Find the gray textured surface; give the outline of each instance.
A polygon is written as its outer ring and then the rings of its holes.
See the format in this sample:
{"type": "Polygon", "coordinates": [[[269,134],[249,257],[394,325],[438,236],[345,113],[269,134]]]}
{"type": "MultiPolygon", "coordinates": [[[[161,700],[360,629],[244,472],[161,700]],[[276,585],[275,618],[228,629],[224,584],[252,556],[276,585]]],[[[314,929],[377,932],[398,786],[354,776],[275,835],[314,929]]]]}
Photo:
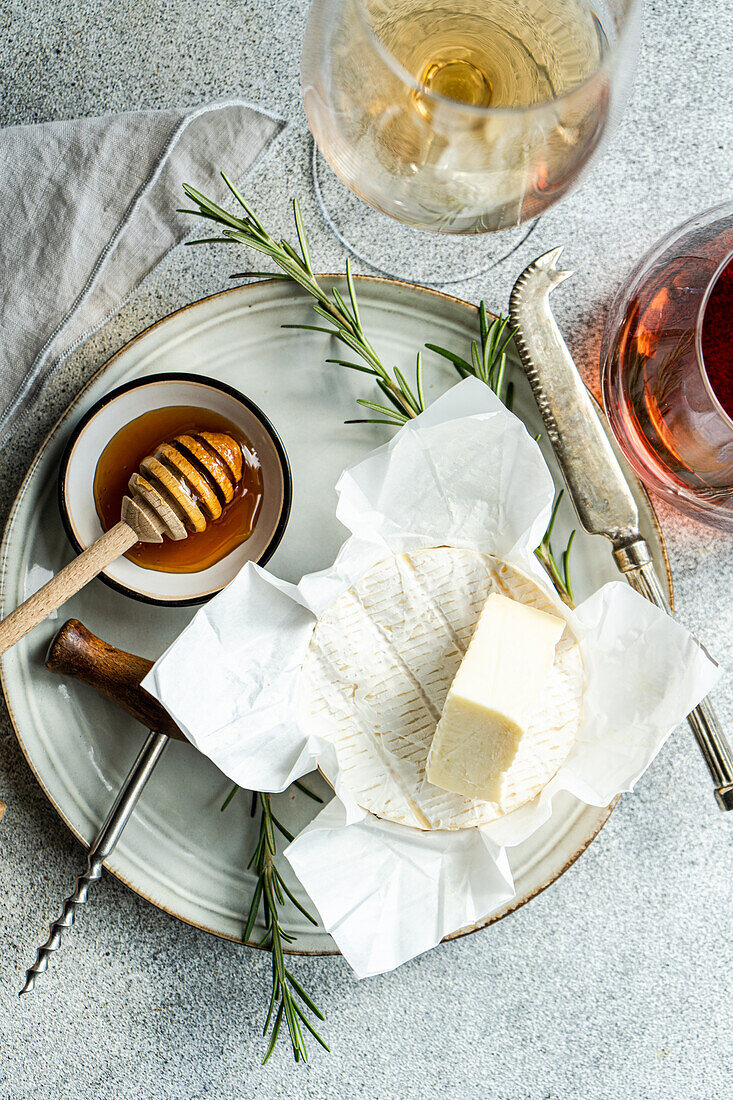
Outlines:
{"type": "MultiPolygon", "coordinates": [[[[595,844],[557,884],[518,913],[486,932],[434,951],[385,977],[357,984],[341,960],[300,960],[296,966],[328,1013],[332,1055],[315,1050],[310,1066],[294,1067],[284,1044],[264,1070],[258,1064],[266,959],[180,925],[110,880],[103,882],[43,986],[21,1003],[15,997],[20,975],[79,865],[80,849],[64,830],[28,771],[4,713],[0,728],[0,793],[10,806],[0,828],[0,907],[3,937],[0,982],[0,1097],[173,1097],[369,1097],[378,1100],[491,1097],[497,1100],[728,1097],[733,1090],[732,936],[732,823],[717,815],[701,759],[685,727],[676,731],[632,798],[626,796],[595,844]]],[[[240,93],[281,113],[291,124],[249,184],[248,191],[274,225],[288,226],[288,196],[299,192],[321,269],[341,269],[344,256],[320,226],[308,184],[309,143],[298,95],[297,70],[306,3],[226,0],[41,0],[31,4],[5,0],[0,21],[0,122],[6,124],[146,107],[192,104],[209,97],[240,93]]],[[[533,254],[561,242],[578,276],[558,293],[554,305],[572,348],[595,384],[598,340],[607,301],[630,266],[661,232],[722,197],[731,174],[731,9],[723,4],[656,0],[647,5],[644,48],[631,105],[607,155],[576,194],[548,215],[524,250],[490,277],[461,288],[462,295],[504,307],[514,277],[533,254]]],[[[123,340],[172,308],[223,287],[229,264],[219,253],[177,250],[119,316],[66,365],[49,390],[42,414],[2,466],[0,506],[3,516],[33,451],[69,395],[123,340]]],[[[680,617],[705,639],[727,672],[715,699],[729,729],[733,724],[733,541],[660,510],[672,557],[680,617]]]]}

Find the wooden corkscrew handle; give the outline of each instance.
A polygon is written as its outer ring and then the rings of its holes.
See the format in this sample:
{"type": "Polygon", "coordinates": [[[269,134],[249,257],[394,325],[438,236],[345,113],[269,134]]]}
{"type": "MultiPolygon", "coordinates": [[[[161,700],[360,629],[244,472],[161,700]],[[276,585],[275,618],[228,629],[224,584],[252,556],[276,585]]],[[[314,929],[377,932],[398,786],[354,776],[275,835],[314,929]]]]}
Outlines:
{"type": "Polygon", "coordinates": [[[186,739],[163,706],[141,687],[141,682],[152,667],[153,662],[115,647],[97,637],[78,620],[70,619],[61,628],[50,645],[46,660],[46,668],[57,674],[74,678],[92,687],[116,704],[143,725],[179,740],[186,739]]]}
{"type": "Polygon", "coordinates": [[[0,654],[5,652],[80,590],[110,564],[137,543],[139,539],[137,532],[126,522],[121,520],[66,566],[40,589],[21,604],[0,623],[0,654]]]}

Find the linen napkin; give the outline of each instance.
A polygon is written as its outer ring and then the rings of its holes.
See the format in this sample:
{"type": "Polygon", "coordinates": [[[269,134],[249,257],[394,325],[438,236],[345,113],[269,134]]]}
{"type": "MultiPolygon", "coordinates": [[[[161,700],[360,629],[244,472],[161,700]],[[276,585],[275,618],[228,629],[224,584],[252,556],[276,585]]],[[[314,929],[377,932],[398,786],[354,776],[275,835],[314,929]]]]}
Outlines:
{"type": "Polygon", "coordinates": [[[218,173],[223,166],[237,179],[244,177],[285,122],[240,100],[226,100],[188,110],[147,111],[0,129],[0,447],[6,446],[19,417],[28,412],[50,372],[86,338],[108,320],[173,246],[195,231],[191,218],[176,211],[186,204],[182,182],[205,179],[214,198],[224,199],[226,188],[218,173]]]}

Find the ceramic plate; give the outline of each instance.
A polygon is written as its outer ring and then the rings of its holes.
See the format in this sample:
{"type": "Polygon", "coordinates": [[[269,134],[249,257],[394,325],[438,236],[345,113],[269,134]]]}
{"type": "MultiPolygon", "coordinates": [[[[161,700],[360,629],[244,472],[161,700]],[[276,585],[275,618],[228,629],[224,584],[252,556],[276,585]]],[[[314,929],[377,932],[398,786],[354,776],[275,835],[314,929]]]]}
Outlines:
{"type": "MultiPolygon", "coordinates": [[[[282,437],[293,468],[293,505],[288,529],[268,568],[290,581],[330,564],[346,533],[336,521],[334,487],[342,468],[389,438],[389,428],[343,423],[360,414],[354,398],[375,395],[372,383],[362,374],[323,362],[339,353],[328,336],[281,328],[283,321],[314,323],[306,296],[286,283],[268,282],[232,289],[182,309],[148,329],[123,348],[95,375],[52,431],[29,470],[8,520],[2,552],[3,598],[9,610],[36,589],[73,556],[57,511],[56,482],[60,457],[77,420],[108,391],[131,380],[163,372],[202,373],[240,389],[264,411],[282,437]]],[[[96,833],[144,738],[144,730],[90,689],[47,673],[42,662],[50,639],[66,617],[76,616],[106,641],[154,659],[190,620],[194,610],[143,606],[96,581],[3,657],[1,680],[22,749],[48,797],[76,836],[87,844],[96,833]]],[[[108,865],[132,889],[175,916],[224,937],[240,940],[254,877],[245,870],[255,835],[247,793],[239,793],[224,813],[219,811],[230,784],[209,761],[186,744],[170,743],[108,865]]],[[[475,306],[410,285],[363,277],[358,283],[364,323],[385,361],[412,372],[416,351],[428,341],[467,353],[478,324],[475,306]]],[[[531,839],[509,852],[518,896],[487,921],[498,919],[536,894],[563,872],[594,838],[612,810],[587,807],[565,793],[555,801],[552,817],[531,839]]],[[[573,553],[573,575],[579,600],[605,582],[618,578],[606,540],[579,533],[573,553]]],[[[641,517],[641,529],[652,548],[659,576],[670,581],[662,537],[644,491],[630,474],[641,517]]],[[[285,919],[298,936],[296,950],[332,954],[335,945],[322,928],[312,929],[294,908],[285,919]]],[[[279,812],[293,832],[300,830],[319,808],[295,790],[278,797],[279,812]]],[[[446,363],[428,353],[424,370],[432,399],[457,380],[446,363]]],[[[530,392],[518,371],[515,410],[536,434],[542,427],[530,392]]],[[[573,526],[573,511],[567,505],[559,518],[560,540],[573,526]]],[[[307,781],[325,799],[329,788],[317,775],[307,781]]],[[[546,456],[558,486],[562,481],[548,448],[546,456]]],[[[290,884],[304,901],[302,888],[294,881],[290,884]]]]}

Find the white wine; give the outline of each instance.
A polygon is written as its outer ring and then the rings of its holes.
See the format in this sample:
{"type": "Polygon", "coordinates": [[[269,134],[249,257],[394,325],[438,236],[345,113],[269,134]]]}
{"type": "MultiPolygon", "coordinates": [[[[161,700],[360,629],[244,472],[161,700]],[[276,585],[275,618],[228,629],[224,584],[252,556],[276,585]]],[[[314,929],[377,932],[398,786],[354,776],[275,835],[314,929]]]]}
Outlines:
{"type": "Polygon", "coordinates": [[[615,42],[623,17],[633,18],[636,0],[603,0],[608,18],[607,30],[587,0],[314,0],[303,53],[303,91],[307,114],[319,148],[338,176],[361,198],[383,212],[414,226],[450,233],[486,232],[515,226],[536,216],[569,190],[601,141],[612,106],[613,53],[606,34],[615,42]]]}
{"type": "Polygon", "coordinates": [[[374,33],[395,60],[430,93],[480,108],[524,108],[562,97],[589,77],[598,67],[604,55],[605,35],[593,9],[580,0],[445,0],[373,0],[367,6],[374,33]]]}

